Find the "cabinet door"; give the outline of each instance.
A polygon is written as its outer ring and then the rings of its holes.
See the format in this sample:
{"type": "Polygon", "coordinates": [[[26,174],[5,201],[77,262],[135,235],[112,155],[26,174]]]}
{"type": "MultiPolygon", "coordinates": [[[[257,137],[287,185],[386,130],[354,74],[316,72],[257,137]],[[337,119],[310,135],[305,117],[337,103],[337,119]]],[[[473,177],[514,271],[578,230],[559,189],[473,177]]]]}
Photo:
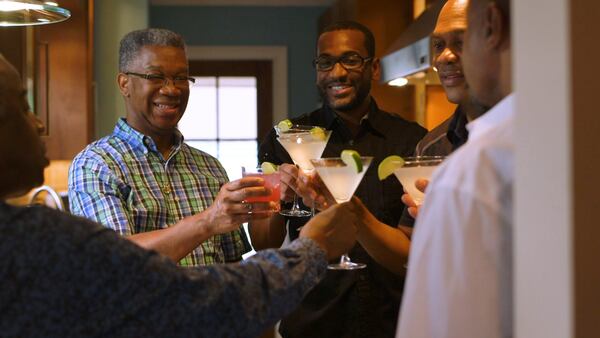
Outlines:
{"type": "Polygon", "coordinates": [[[46,141],[48,149],[48,154],[51,159],[71,159],[93,139],[93,99],[92,95],[93,71],[92,49],[93,45],[93,0],[61,0],[60,5],[70,10],[72,15],[70,19],[61,23],[38,27],[36,33],[36,51],[39,70],[37,79],[38,99],[38,106],[40,115],[47,124],[47,132],[46,141]]]}
{"type": "Polygon", "coordinates": [[[62,0],[59,5],[70,10],[72,17],[61,23],[30,27],[0,27],[0,51],[20,71],[24,78],[24,84],[31,90],[32,108],[46,126],[45,140],[47,145],[48,157],[53,160],[70,160],[93,139],[93,98],[92,94],[93,72],[92,48],[93,44],[93,0],[62,0]]]}

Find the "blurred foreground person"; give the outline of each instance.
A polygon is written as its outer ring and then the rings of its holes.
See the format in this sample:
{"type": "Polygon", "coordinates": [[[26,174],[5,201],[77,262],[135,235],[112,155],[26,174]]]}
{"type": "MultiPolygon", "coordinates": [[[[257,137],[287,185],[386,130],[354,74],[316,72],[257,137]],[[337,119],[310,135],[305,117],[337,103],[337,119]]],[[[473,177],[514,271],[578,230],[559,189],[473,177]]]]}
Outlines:
{"type": "Polygon", "coordinates": [[[11,337],[255,337],[297,306],[305,294],[324,277],[328,258],[336,258],[353,246],[355,241],[354,206],[352,202],[341,204],[322,213],[303,228],[299,239],[279,250],[266,250],[241,263],[197,268],[179,268],[170,258],[140,247],[99,224],[43,207],[12,207],[2,201],[23,193],[43,182],[43,169],[48,164],[44,147],[37,133],[44,128],[29,110],[24,89],[17,71],[0,54],[0,256],[0,299],[2,336],[11,337]]]}
{"type": "Polygon", "coordinates": [[[407,279],[397,333],[401,338],[474,337],[498,338],[513,336],[512,314],[512,245],[515,124],[514,98],[511,85],[511,52],[509,0],[470,0],[467,13],[468,22],[462,54],[464,72],[469,88],[469,94],[474,103],[484,108],[482,116],[474,116],[467,126],[470,140],[449,157],[435,173],[428,190],[427,201],[420,210],[412,240],[407,279]]]}

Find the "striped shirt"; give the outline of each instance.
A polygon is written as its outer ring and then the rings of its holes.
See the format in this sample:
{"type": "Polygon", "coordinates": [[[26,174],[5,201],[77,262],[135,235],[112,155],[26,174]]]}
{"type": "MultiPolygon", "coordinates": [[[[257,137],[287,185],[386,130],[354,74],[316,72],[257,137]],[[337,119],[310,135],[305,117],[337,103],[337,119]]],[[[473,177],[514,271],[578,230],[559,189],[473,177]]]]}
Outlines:
{"type": "MultiPolygon", "coordinates": [[[[165,160],[152,139],[130,127],[124,119],[120,119],[112,134],[91,144],[75,157],[69,172],[69,197],[71,212],[98,222],[123,235],[129,235],[162,229],[175,224],[183,218],[199,213],[210,206],[221,188],[228,180],[227,174],[217,159],[199,150],[190,147],[183,141],[183,137],[177,130],[176,140],[169,157],[165,160]]],[[[237,261],[241,259],[242,254],[251,249],[244,231],[241,227],[236,231],[211,237],[179,262],[184,266],[194,266],[237,261]]]]}

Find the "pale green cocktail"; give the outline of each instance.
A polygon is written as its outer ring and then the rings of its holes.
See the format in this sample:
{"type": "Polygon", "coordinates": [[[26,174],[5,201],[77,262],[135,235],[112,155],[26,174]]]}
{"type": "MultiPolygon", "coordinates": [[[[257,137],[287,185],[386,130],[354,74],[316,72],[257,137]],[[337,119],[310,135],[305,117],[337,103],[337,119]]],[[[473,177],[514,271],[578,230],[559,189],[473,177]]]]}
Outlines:
{"type": "MultiPolygon", "coordinates": [[[[277,139],[288,153],[295,164],[303,171],[310,173],[314,168],[310,161],[312,159],[320,158],[326,146],[332,131],[325,130],[319,127],[311,126],[293,125],[285,130],[275,127],[278,135],[277,139]]],[[[297,202],[297,198],[295,195],[292,209],[279,211],[282,215],[296,217],[301,217],[312,216],[312,212],[300,209],[297,202]]]]}
{"type": "Polygon", "coordinates": [[[404,189],[412,198],[416,205],[420,205],[424,202],[425,194],[416,188],[415,183],[418,179],[424,179],[429,180],[437,166],[446,158],[442,156],[420,156],[418,157],[405,157],[403,164],[394,170],[395,175],[402,185],[404,189]]]}
{"type": "MultiPolygon", "coordinates": [[[[313,159],[311,162],[325,185],[329,191],[338,203],[346,202],[350,200],[372,161],[374,157],[359,157],[362,164],[362,170],[358,173],[355,167],[347,165],[343,162],[341,158],[331,158],[313,159]]],[[[337,270],[352,270],[365,268],[367,264],[361,263],[356,263],[352,262],[347,254],[343,254],[338,264],[330,264],[327,268],[337,270]]]]}

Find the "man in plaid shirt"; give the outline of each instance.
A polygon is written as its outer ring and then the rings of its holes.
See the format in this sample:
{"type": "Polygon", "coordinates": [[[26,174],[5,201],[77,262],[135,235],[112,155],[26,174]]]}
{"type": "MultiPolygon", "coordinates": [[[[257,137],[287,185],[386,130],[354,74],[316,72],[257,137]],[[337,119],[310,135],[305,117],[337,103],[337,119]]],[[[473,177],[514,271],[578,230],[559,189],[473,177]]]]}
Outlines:
{"type": "Polygon", "coordinates": [[[184,39],[176,33],[161,29],[148,29],[130,32],[120,43],[118,85],[126,103],[127,117],[119,120],[112,134],[93,143],[76,156],[69,172],[69,196],[71,211],[109,227],[143,247],[161,252],[184,266],[194,266],[237,261],[251,248],[240,224],[268,216],[276,206],[268,203],[244,203],[245,198],[269,194],[260,178],[244,178],[237,181],[229,182],[225,171],[217,159],[184,143],[177,125],[185,110],[189,96],[189,87],[193,79],[189,78],[184,39]]]}

